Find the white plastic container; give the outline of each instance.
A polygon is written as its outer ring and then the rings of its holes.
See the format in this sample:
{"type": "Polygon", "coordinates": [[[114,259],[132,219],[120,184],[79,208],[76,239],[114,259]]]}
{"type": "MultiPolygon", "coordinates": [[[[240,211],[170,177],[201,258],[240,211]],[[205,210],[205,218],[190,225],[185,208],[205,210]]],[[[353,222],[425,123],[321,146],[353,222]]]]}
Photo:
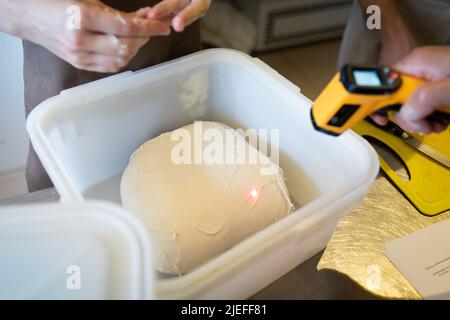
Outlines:
{"type": "Polygon", "coordinates": [[[120,178],[132,152],[147,140],[163,132],[175,129],[199,119],[223,122],[233,128],[280,129],[280,164],[284,171],[291,197],[298,208],[294,213],[261,231],[188,274],[180,277],[165,278],[159,276],[155,282],[156,298],[221,298],[246,298],[263,288],[324,248],[341,217],[360,205],[378,171],[378,158],[370,145],[351,131],[337,138],[327,136],[314,130],[309,117],[311,101],[302,95],[297,87],[259,60],[231,50],[215,49],[205,51],[138,72],[129,72],[65,91],[43,103],[29,115],[27,127],[34,147],[61,197],[66,200],[79,201],[88,205],[92,199],[106,200],[120,204],[119,189],[120,178]]]}
{"type": "Polygon", "coordinates": [[[43,204],[31,206],[0,207],[0,299],[153,299],[153,275],[151,263],[151,246],[146,231],[136,219],[116,206],[106,203],[88,203],[77,202],[61,204],[43,204]]]}

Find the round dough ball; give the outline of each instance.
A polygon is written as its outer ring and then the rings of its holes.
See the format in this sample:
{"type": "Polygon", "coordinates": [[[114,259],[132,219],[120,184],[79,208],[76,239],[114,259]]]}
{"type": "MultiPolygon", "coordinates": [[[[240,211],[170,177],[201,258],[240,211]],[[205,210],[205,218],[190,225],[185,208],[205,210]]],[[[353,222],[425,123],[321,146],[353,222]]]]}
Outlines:
{"type": "Polygon", "coordinates": [[[161,272],[180,275],[188,272],[220,254],[251,235],[289,214],[293,209],[284,180],[282,170],[268,158],[254,148],[236,131],[222,124],[213,122],[198,122],[172,132],[166,133],[146,142],[131,156],[129,164],[122,177],[121,186],[121,197],[124,208],[140,217],[150,232],[151,239],[154,246],[154,258],[155,268],[161,272]],[[227,132],[231,134],[235,143],[223,143],[223,151],[226,156],[234,149],[236,155],[232,161],[196,164],[195,160],[194,135],[195,125],[201,126],[204,137],[215,130],[207,144],[204,140],[199,150],[206,154],[208,147],[215,146],[222,148],[219,139],[211,140],[212,136],[222,135],[224,142],[227,132]],[[253,162],[243,161],[237,155],[249,155],[251,149],[266,161],[253,162]],[[191,146],[180,153],[181,140],[179,136],[192,137],[191,146]],[[268,163],[276,170],[270,175],[263,174],[261,168],[268,168],[268,163]],[[192,164],[184,162],[179,164],[179,154],[192,160],[192,164]],[[242,151],[242,143],[247,147],[242,151]]]}

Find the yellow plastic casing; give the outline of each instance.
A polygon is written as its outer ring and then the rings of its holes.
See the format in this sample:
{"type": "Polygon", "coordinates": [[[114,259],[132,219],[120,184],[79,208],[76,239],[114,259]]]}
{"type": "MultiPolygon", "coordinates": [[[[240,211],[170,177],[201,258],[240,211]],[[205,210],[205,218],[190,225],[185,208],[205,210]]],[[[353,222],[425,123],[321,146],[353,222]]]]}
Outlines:
{"type": "MultiPolygon", "coordinates": [[[[318,128],[332,134],[338,135],[349,129],[371,114],[383,108],[391,105],[402,104],[408,100],[412,95],[415,89],[426,82],[420,79],[404,75],[401,75],[402,83],[400,87],[394,92],[390,94],[358,94],[349,92],[340,81],[340,73],[337,73],[319,96],[314,103],[311,111],[313,120],[318,128]],[[347,104],[354,105],[360,105],[359,109],[340,127],[329,125],[330,121],[341,108],[341,107],[347,104]]],[[[444,107],[439,109],[450,114],[450,107],[444,107]]]]}
{"type": "MultiPolygon", "coordinates": [[[[407,144],[399,138],[374,126],[366,121],[362,121],[353,128],[357,133],[366,138],[373,138],[385,145],[390,151],[398,156],[405,166],[409,175],[409,180],[404,180],[396,171],[395,164],[390,164],[380,156],[380,161],[381,167],[391,181],[411,202],[420,212],[428,216],[434,216],[444,212],[450,209],[450,170],[446,167],[436,162],[407,144]]],[[[448,146],[450,142],[450,127],[447,130],[438,134],[432,134],[425,136],[416,136],[416,138],[432,146],[443,154],[450,155],[450,150],[448,146]]]]}

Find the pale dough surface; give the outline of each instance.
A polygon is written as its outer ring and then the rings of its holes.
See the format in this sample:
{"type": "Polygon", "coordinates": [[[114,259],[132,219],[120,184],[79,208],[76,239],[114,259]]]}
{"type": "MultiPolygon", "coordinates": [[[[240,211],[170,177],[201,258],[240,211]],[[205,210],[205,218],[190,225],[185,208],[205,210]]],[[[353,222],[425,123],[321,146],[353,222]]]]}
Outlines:
{"type": "MultiPolygon", "coordinates": [[[[293,206],[290,200],[281,169],[276,165],[276,175],[261,175],[262,164],[175,164],[171,156],[173,149],[179,142],[171,140],[171,131],[148,141],[133,153],[121,181],[121,195],[123,206],[142,220],[148,229],[154,246],[154,267],[161,272],[180,275],[187,273],[230,248],[246,238],[292,212],[293,206]],[[258,198],[252,197],[252,190],[258,190],[258,198]]],[[[202,122],[203,129],[216,128],[225,135],[226,126],[216,122],[202,122]]],[[[183,127],[194,137],[194,124],[183,127]]],[[[233,133],[237,138],[244,139],[234,129],[233,133]]]]}

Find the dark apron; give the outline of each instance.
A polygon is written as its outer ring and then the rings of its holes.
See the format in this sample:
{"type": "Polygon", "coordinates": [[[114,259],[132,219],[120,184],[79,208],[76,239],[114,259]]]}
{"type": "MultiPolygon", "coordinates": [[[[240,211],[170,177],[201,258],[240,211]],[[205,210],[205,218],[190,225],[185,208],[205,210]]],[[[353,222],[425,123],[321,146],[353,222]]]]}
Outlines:
{"type": "MultiPolygon", "coordinates": [[[[396,6],[400,15],[419,46],[436,45],[450,45],[450,0],[396,0],[396,6]]],[[[359,64],[377,64],[379,55],[381,48],[381,43],[375,31],[368,29],[366,25],[366,18],[359,1],[354,0],[351,14],[346,28],[341,46],[338,67],[339,68],[348,63],[359,64]]]]}
{"type": "MultiPolygon", "coordinates": [[[[24,75],[26,116],[30,113],[32,109],[48,98],[57,95],[63,90],[112,75],[85,71],[76,69],[41,46],[24,40],[24,75]]],[[[185,55],[201,50],[199,23],[198,22],[185,29],[183,33],[162,37],[151,38],[148,44],[141,48],[138,54],[122,72],[128,70],[137,70],[167,61],[185,55]]],[[[26,171],[27,184],[30,192],[52,187],[52,183],[36,154],[34,150],[30,145],[26,171]]],[[[103,2],[115,8],[128,12],[135,11],[142,7],[153,5],[160,1],[130,0],[111,0],[103,2]]]]}

